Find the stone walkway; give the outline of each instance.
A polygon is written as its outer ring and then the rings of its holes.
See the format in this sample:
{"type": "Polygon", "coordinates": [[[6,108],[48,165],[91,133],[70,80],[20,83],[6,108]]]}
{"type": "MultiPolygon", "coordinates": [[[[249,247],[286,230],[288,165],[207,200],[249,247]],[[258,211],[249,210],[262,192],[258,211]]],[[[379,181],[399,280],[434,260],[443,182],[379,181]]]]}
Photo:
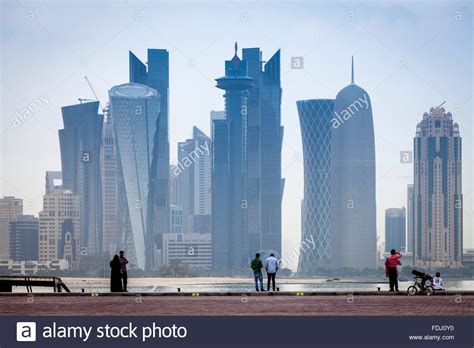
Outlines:
{"type": "Polygon", "coordinates": [[[151,296],[147,294],[127,294],[127,296],[116,295],[84,294],[79,295],[69,294],[56,295],[34,294],[11,295],[1,294],[0,299],[0,315],[37,316],[84,316],[107,315],[182,316],[474,316],[474,295],[415,296],[399,295],[338,295],[270,296],[226,295],[214,296],[151,296]]]}

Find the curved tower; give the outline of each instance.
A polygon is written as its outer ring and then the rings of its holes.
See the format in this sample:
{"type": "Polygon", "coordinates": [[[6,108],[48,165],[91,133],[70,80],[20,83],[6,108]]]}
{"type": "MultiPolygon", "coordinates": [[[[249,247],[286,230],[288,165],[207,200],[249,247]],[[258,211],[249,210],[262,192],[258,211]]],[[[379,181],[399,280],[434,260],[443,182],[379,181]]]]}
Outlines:
{"type": "Polygon", "coordinates": [[[352,62],[352,69],[351,84],[342,89],[335,98],[333,118],[331,120],[332,131],[331,160],[331,223],[332,245],[332,258],[334,267],[369,268],[375,268],[376,252],[376,180],[374,131],[371,104],[370,99],[366,91],[354,83],[354,68],[352,62]]]}
{"type": "Polygon", "coordinates": [[[331,120],[333,114],[334,100],[327,99],[297,101],[297,105],[302,136],[304,167],[304,197],[301,208],[302,229],[301,246],[298,271],[305,273],[309,273],[316,267],[328,268],[331,255],[330,210],[330,193],[331,120]],[[310,248],[311,241],[314,242],[314,248],[310,248]]]}

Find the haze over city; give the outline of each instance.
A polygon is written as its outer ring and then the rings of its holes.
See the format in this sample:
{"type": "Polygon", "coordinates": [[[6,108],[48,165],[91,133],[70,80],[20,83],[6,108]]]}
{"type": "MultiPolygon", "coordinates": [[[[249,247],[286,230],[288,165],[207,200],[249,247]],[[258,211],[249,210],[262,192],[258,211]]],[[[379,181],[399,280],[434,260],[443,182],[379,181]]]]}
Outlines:
{"type": "Polygon", "coordinates": [[[400,151],[412,151],[416,127],[424,113],[446,101],[444,107],[459,125],[463,147],[464,248],[474,248],[472,227],[472,33],[471,8],[467,2],[440,2],[430,7],[427,2],[403,3],[367,3],[297,2],[292,4],[263,2],[213,3],[213,10],[192,2],[75,2],[66,4],[47,2],[7,2],[2,9],[2,103],[0,155],[0,196],[12,195],[24,199],[24,213],[37,215],[42,206],[45,171],[61,169],[58,129],[63,129],[60,107],[77,103],[78,98],[95,99],[83,76],[88,76],[103,106],[108,102],[108,91],[114,86],[129,82],[128,54],[130,50],[145,63],[148,47],[169,50],[170,77],[169,100],[170,163],[177,162],[177,143],[191,137],[193,125],[210,135],[210,110],[224,110],[223,92],[215,87],[215,79],[224,75],[224,61],[232,58],[236,40],[240,48],[260,47],[267,62],[277,50],[281,49],[282,123],[284,129],[282,160],[282,176],[285,180],[282,213],[283,254],[297,247],[301,236],[301,200],[303,196],[303,159],[300,128],[296,100],[334,98],[338,92],[351,82],[351,57],[354,56],[354,80],[370,94],[375,136],[377,202],[377,235],[384,239],[385,209],[407,207],[406,185],[413,182],[413,165],[400,162],[400,151]],[[16,115],[39,99],[41,107],[28,119],[18,121],[16,115]],[[292,58],[302,58],[301,69],[292,66],[292,58]]]}

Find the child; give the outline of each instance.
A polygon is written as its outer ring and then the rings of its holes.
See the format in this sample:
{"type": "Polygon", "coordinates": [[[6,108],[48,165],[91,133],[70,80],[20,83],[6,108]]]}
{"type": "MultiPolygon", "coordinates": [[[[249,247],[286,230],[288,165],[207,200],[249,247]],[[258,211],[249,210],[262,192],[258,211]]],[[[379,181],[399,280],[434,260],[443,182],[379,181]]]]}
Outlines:
{"type": "Polygon", "coordinates": [[[435,290],[444,290],[443,285],[443,281],[441,277],[440,276],[440,272],[436,272],[435,277],[433,279],[433,286],[435,290]]]}

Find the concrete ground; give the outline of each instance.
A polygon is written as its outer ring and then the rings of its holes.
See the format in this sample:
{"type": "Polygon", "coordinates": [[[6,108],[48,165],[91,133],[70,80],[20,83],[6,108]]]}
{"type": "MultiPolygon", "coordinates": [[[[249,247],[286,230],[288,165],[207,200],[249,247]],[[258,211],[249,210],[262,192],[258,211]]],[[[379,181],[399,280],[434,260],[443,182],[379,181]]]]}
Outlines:
{"type": "Polygon", "coordinates": [[[37,316],[98,316],[102,315],[133,316],[474,316],[474,292],[450,293],[440,295],[411,297],[404,294],[378,293],[353,294],[333,293],[322,294],[310,293],[292,293],[202,294],[135,294],[131,293],[123,294],[65,294],[0,294],[0,315],[37,316]]]}

